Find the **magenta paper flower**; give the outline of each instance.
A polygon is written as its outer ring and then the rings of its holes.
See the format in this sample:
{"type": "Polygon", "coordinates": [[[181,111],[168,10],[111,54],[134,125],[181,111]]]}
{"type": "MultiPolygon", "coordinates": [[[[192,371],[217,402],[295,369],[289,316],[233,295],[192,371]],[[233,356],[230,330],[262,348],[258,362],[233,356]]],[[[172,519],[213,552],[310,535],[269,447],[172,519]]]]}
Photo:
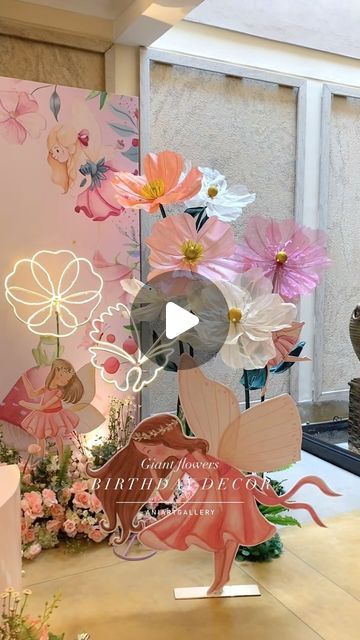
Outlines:
{"type": "Polygon", "coordinates": [[[118,216],[124,211],[124,207],[118,203],[113,185],[114,176],[117,175],[117,171],[110,162],[102,158],[96,163],[88,161],[80,167],[79,171],[84,177],[81,187],[88,183],[87,188],[79,194],[75,208],[76,213],[83,212],[89,218],[94,221],[103,221],[112,216],[118,216]]]}
{"type": "Polygon", "coordinates": [[[24,92],[10,91],[0,91],[0,135],[8,142],[14,144],[23,144],[28,136],[34,138],[38,138],[47,125],[44,117],[38,113],[38,103],[31,96],[24,92]]]}
{"type": "Polygon", "coordinates": [[[238,247],[236,252],[243,272],[255,267],[260,268],[266,277],[273,281],[273,292],[278,293],[286,300],[293,300],[304,294],[309,293],[318,285],[322,272],[330,262],[325,249],[326,237],[324,232],[299,225],[293,220],[278,221],[254,215],[249,221],[246,230],[243,244],[238,247]]]}
{"type": "Polygon", "coordinates": [[[196,230],[196,221],[187,213],[166,217],[153,225],[152,234],[146,239],[146,243],[150,248],[149,264],[153,268],[149,275],[149,279],[167,272],[176,270],[193,272],[213,280],[233,280],[239,270],[238,262],[234,256],[236,246],[233,232],[230,225],[213,217],[208,220],[200,230],[196,230]]]}

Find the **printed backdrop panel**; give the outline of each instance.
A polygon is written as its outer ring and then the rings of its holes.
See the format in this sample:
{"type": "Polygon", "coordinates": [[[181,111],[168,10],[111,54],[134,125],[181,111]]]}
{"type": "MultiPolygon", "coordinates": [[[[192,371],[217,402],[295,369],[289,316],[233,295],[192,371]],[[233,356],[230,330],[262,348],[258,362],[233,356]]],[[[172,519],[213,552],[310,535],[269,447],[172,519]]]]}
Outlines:
{"type": "MultiPolygon", "coordinates": [[[[122,278],[138,275],[139,259],[139,232],[138,213],[123,209],[116,201],[111,181],[116,170],[138,172],[138,103],[137,98],[61,86],[46,85],[8,78],[0,78],[0,153],[2,234],[1,239],[0,266],[2,282],[13,271],[18,261],[32,256],[39,251],[72,251],[77,257],[87,259],[76,272],[77,264],[68,269],[65,287],[71,296],[71,284],[75,292],[92,289],[100,281],[91,275],[91,268],[103,278],[104,284],[101,296],[95,296],[90,305],[100,302],[95,312],[95,318],[110,305],[119,301],[126,302],[120,283],[122,278]]],[[[56,279],[71,259],[71,254],[39,254],[35,270],[29,263],[21,263],[11,281],[18,287],[12,308],[5,299],[5,286],[1,292],[1,356],[2,368],[0,386],[1,405],[0,421],[13,424],[12,433],[26,434],[23,427],[28,423],[28,432],[39,438],[39,416],[30,416],[31,392],[44,384],[57,349],[56,338],[36,335],[44,331],[46,315],[46,331],[57,333],[54,310],[42,310],[35,318],[30,316],[45,303],[48,274],[56,279]],[[26,372],[26,381],[21,377],[26,372]]],[[[78,404],[78,430],[90,431],[104,421],[111,390],[98,378],[89,363],[89,322],[78,327],[71,335],[60,338],[59,356],[71,364],[84,389],[78,404]],[[97,412],[88,412],[91,404],[97,412]]],[[[78,321],[83,322],[89,312],[79,305],[76,309],[78,321]]],[[[51,430],[48,415],[46,428],[51,430]]]]}

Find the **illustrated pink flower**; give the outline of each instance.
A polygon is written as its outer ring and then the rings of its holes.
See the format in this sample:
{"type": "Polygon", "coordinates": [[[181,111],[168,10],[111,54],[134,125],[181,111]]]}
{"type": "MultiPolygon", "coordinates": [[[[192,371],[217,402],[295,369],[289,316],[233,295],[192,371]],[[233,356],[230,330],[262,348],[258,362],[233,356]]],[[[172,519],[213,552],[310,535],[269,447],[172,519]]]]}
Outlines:
{"type": "Polygon", "coordinates": [[[73,493],[77,493],[86,491],[88,487],[88,484],[86,480],[81,480],[74,482],[71,488],[71,490],[73,493]]]}
{"type": "Polygon", "coordinates": [[[24,551],[24,558],[31,560],[32,560],[41,552],[42,548],[40,544],[35,542],[29,548],[24,551]]]}
{"type": "Polygon", "coordinates": [[[71,537],[75,537],[77,533],[77,529],[76,525],[74,521],[70,519],[68,519],[62,524],[63,529],[68,536],[71,537]]]}
{"type": "Polygon", "coordinates": [[[74,497],[73,504],[77,507],[83,508],[84,509],[88,509],[90,506],[90,494],[85,491],[81,491],[83,492],[77,492],[74,497]]]}
{"type": "Polygon", "coordinates": [[[181,155],[171,151],[163,151],[158,154],[150,153],[144,157],[144,176],[136,176],[129,172],[119,172],[113,181],[117,200],[123,207],[129,207],[147,210],[150,213],[154,213],[159,209],[159,205],[172,204],[191,198],[200,190],[202,182],[202,175],[198,168],[192,168],[184,177],[184,160],[181,155]]]}
{"type": "Polygon", "coordinates": [[[44,488],[42,492],[43,499],[44,503],[45,506],[50,507],[58,502],[57,501],[56,495],[53,490],[44,488]]]}
{"type": "Polygon", "coordinates": [[[167,272],[176,270],[187,271],[199,274],[212,280],[233,280],[239,271],[238,263],[234,256],[236,246],[233,232],[230,225],[219,220],[215,217],[210,218],[198,232],[196,228],[196,221],[188,214],[174,215],[161,220],[154,225],[150,236],[146,239],[146,243],[150,248],[149,264],[153,268],[149,275],[149,279],[167,272]]]}
{"type": "Polygon", "coordinates": [[[79,171],[84,177],[81,186],[87,185],[86,189],[80,193],[76,201],[75,212],[82,212],[90,219],[97,222],[105,220],[111,216],[119,216],[124,210],[124,206],[119,205],[113,185],[113,181],[117,171],[112,165],[110,161],[107,161],[103,158],[96,163],[88,161],[80,167],[79,171]]]}
{"type": "Polygon", "coordinates": [[[47,125],[44,117],[38,113],[38,103],[28,94],[24,92],[10,91],[0,91],[0,135],[8,142],[14,144],[23,144],[28,136],[34,138],[38,138],[47,125]]]}
{"type": "Polygon", "coordinates": [[[326,237],[324,232],[299,225],[293,220],[278,221],[258,216],[254,216],[249,220],[244,237],[244,241],[236,251],[242,271],[246,271],[253,267],[259,267],[267,278],[271,279],[273,283],[273,292],[278,293],[286,300],[293,300],[304,294],[309,293],[318,285],[322,272],[330,262],[325,250],[326,237]]]}
{"type": "Polygon", "coordinates": [[[102,299],[106,307],[119,301],[127,302],[127,297],[121,285],[121,280],[123,279],[132,277],[132,268],[127,265],[122,264],[115,261],[110,262],[98,251],[96,251],[93,256],[92,263],[98,274],[102,277],[104,285],[103,284],[102,299]]]}

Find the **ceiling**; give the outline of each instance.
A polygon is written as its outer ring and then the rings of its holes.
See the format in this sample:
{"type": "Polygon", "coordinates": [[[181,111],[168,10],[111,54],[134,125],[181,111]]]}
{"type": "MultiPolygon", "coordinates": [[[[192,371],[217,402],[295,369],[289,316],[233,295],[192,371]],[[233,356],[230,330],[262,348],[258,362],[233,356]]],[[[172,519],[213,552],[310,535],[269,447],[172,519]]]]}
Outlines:
{"type": "Polygon", "coordinates": [[[185,18],[187,20],[279,41],[356,58],[360,58],[360,0],[202,0],[204,1],[185,18]]]}

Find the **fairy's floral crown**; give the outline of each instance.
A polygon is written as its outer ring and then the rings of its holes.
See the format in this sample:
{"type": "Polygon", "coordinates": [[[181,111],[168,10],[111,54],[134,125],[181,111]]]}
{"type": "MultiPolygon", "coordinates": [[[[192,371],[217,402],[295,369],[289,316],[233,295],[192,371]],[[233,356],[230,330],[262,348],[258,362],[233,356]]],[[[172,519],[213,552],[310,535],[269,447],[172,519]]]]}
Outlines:
{"type": "Polygon", "coordinates": [[[136,441],[149,440],[156,438],[159,435],[161,435],[169,431],[178,426],[179,422],[175,419],[165,425],[148,431],[142,432],[136,432],[132,435],[132,439],[136,441]]]}

